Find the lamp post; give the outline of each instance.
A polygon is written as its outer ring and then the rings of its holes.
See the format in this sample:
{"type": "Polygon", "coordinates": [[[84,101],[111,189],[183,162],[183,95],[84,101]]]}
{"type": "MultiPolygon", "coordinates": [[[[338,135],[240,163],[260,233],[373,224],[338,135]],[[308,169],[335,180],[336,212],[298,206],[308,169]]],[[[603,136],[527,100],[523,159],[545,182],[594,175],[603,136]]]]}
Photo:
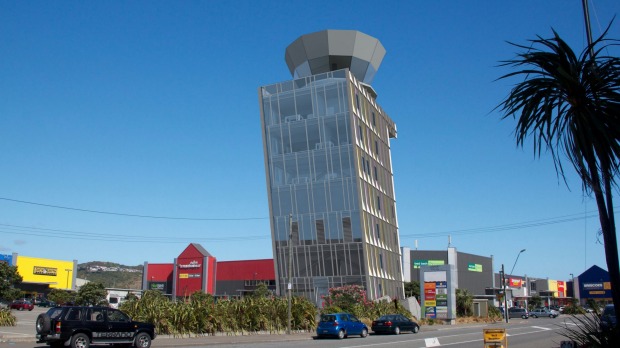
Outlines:
{"type": "Polygon", "coordinates": [[[511,270],[510,275],[512,275],[512,271],[513,272],[519,258],[520,254],[526,251],[526,249],[522,249],[519,253],[511,270]]]}

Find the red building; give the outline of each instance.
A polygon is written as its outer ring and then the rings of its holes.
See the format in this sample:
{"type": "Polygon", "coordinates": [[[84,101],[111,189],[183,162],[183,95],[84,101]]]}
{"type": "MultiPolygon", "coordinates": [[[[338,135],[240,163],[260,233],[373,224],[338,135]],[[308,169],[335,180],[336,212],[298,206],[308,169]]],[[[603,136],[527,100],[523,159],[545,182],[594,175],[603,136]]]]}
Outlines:
{"type": "Polygon", "coordinates": [[[246,295],[253,292],[260,283],[266,284],[270,290],[275,291],[275,273],[273,259],[250,260],[217,262],[215,258],[200,245],[196,243],[192,243],[176,258],[172,264],[144,264],[143,282],[142,289],[158,290],[172,298],[188,296],[197,291],[203,292],[216,296],[237,297],[246,295]]]}

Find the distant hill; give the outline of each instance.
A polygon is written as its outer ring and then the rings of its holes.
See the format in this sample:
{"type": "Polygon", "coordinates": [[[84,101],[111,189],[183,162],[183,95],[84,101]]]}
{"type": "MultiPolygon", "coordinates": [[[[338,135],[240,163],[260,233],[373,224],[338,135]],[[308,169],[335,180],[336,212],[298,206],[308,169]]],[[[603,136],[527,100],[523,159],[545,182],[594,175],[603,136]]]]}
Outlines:
{"type": "Polygon", "coordinates": [[[92,282],[98,282],[103,284],[107,288],[141,289],[142,284],[143,265],[135,266],[128,266],[110,262],[96,261],[84,263],[78,265],[77,277],[85,279],[92,282]]]}

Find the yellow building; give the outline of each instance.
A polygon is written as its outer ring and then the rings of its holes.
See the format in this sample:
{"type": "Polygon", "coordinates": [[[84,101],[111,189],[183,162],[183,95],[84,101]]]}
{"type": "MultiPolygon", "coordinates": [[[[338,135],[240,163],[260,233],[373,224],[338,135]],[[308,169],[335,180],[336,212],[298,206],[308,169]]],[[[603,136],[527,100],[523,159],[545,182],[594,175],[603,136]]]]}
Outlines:
{"type": "Polygon", "coordinates": [[[77,271],[77,260],[70,261],[39,258],[12,254],[12,264],[17,266],[17,271],[24,278],[20,286],[21,290],[28,292],[46,293],[51,289],[74,290],[76,281],[77,271]]]}

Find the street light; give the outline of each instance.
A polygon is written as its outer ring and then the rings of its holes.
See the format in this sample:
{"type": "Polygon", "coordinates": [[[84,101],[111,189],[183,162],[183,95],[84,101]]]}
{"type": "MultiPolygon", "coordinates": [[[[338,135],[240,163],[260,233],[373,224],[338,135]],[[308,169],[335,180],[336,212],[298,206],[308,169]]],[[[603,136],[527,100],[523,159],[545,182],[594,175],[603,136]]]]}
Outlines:
{"type": "Polygon", "coordinates": [[[520,254],[526,251],[526,249],[522,249],[519,253],[517,257],[510,273],[510,275],[512,275],[515,267],[519,258],[520,254]]]}

